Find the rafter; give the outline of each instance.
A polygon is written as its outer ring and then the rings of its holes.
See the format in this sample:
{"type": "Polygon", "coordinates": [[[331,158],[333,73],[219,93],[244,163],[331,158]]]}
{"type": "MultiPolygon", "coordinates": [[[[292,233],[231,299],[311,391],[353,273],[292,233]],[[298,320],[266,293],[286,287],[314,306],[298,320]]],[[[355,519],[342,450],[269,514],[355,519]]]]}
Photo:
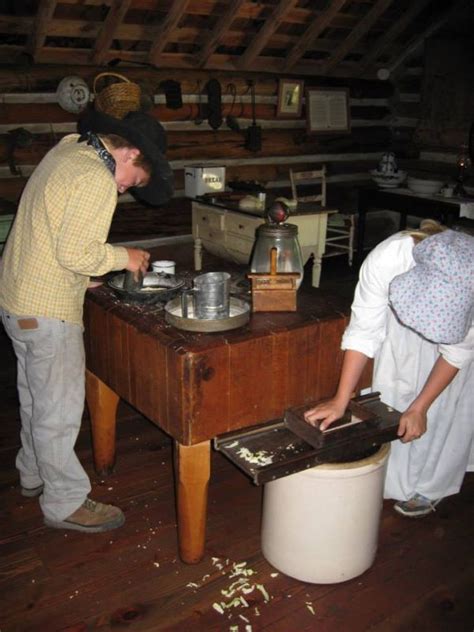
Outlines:
{"type": "Polygon", "coordinates": [[[160,57],[168,42],[170,34],[179,22],[187,6],[189,0],[175,0],[172,2],[171,9],[157,31],[154,37],[154,43],[153,43],[149,53],[149,62],[154,65],[156,65],[160,62],[160,57]]]}
{"type": "Polygon", "coordinates": [[[239,11],[245,0],[233,0],[229,5],[227,9],[217,21],[210,38],[208,38],[206,43],[200,52],[195,57],[197,67],[204,67],[209,57],[214,51],[223,37],[224,33],[228,30],[239,11]]]}
{"type": "MultiPolygon", "coordinates": [[[[189,0],[188,4],[186,8],[186,13],[190,15],[209,15],[213,14],[218,15],[224,11],[224,2],[218,2],[215,0],[189,0]]],[[[293,24],[307,24],[308,20],[319,14],[319,11],[314,11],[310,9],[301,7],[302,8],[295,8],[292,13],[287,16],[287,22],[293,24]]],[[[252,0],[247,0],[241,10],[241,17],[248,20],[258,19],[261,14],[263,3],[252,0]]],[[[170,7],[174,0],[134,0],[133,8],[142,11],[148,11],[152,12],[157,10],[157,5],[163,4],[170,7]]],[[[341,14],[335,18],[334,24],[341,28],[352,28],[357,21],[357,17],[349,14],[341,14]]],[[[110,5],[112,0],[61,0],[61,4],[66,5],[71,5],[86,4],[92,6],[110,5]]],[[[308,6],[312,3],[307,2],[308,6]]],[[[270,2],[266,2],[267,6],[270,2]]]]}
{"type": "Polygon", "coordinates": [[[387,0],[264,0],[38,0],[26,4],[36,7],[29,12],[18,9],[25,1],[3,3],[0,9],[0,55],[3,63],[11,64],[23,56],[35,63],[58,63],[100,66],[120,58],[121,63],[151,65],[169,69],[178,68],[249,72],[266,72],[357,78],[373,78],[375,69],[380,80],[386,77],[397,67],[401,67],[408,56],[437,25],[449,19],[461,24],[471,17],[473,0],[418,0],[414,2],[387,0]]]}
{"type": "Polygon", "coordinates": [[[330,3],[328,8],[315,19],[303,35],[300,40],[291,50],[284,67],[284,71],[289,71],[304,54],[307,51],[311,44],[328,26],[346,2],[346,0],[333,0],[335,1],[330,3]]]}
{"type": "MultiPolygon", "coordinates": [[[[103,23],[98,21],[54,18],[49,25],[47,33],[49,37],[76,38],[78,33],[86,33],[91,40],[96,40],[101,32],[103,23]]],[[[151,43],[155,35],[156,27],[150,24],[132,24],[125,21],[117,25],[115,32],[115,39],[122,40],[147,42],[151,43]]],[[[34,17],[16,17],[0,15],[0,35],[25,34],[31,33],[35,19],[34,17]]],[[[238,30],[228,30],[224,35],[220,43],[228,47],[251,46],[252,34],[238,30]]],[[[180,44],[194,44],[202,34],[202,30],[195,26],[179,27],[179,32],[174,31],[173,42],[180,44]]],[[[286,50],[299,41],[299,37],[293,34],[280,32],[275,32],[271,37],[271,47],[286,50]]],[[[323,38],[318,38],[311,46],[312,51],[330,52],[337,47],[338,40],[333,37],[331,39],[323,38]]],[[[369,47],[363,42],[355,50],[360,56],[368,54],[369,47]]],[[[210,30],[205,32],[209,38],[210,30]]],[[[400,49],[399,45],[392,48],[400,49]]],[[[118,56],[116,51],[113,56],[118,56]]],[[[396,49],[395,55],[399,53],[396,49]]]]}
{"type": "Polygon", "coordinates": [[[37,55],[43,46],[46,39],[49,22],[53,15],[57,4],[57,0],[40,0],[32,33],[29,36],[25,51],[30,54],[36,62],[37,55]]]}
{"type": "MultiPolygon", "coordinates": [[[[70,49],[58,47],[43,47],[39,53],[37,64],[50,64],[72,66],[90,66],[89,51],[84,49],[75,51],[73,56],[70,49]]],[[[182,53],[162,53],[162,68],[173,68],[187,70],[196,70],[195,65],[190,56],[182,53]]],[[[225,72],[234,72],[239,57],[214,53],[209,59],[207,69],[225,72]]],[[[252,67],[252,72],[280,74],[282,69],[281,58],[258,56],[252,67]]],[[[303,59],[294,68],[294,73],[313,77],[321,74],[319,70],[321,66],[320,62],[303,59]]],[[[148,65],[146,52],[126,51],[121,51],[120,57],[123,61],[124,67],[127,63],[148,65]]],[[[332,72],[332,76],[346,78],[352,76],[355,65],[344,62],[338,65],[332,72]]],[[[116,52],[114,51],[107,54],[105,63],[117,58],[116,52]]],[[[0,60],[4,63],[9,62],[0,46],[0,60]]]]}
{"type": "Polygon", "coordinates": [[[113,0],[112,4],[109,10],[106,18],[103,24],[99,35],[96,40],[91,56],[92,63],[99,65],[103,63],[106,53],[109,49],[115,37],[116,33],[133,1],[131,0],[113,0]]]}
{"type": "Polygon", "coordinates": [[[371,49],[369,53],[362,58],[359,64],[360,66],[360,71],[363,73],[372,62],[378,58],[381,53],[386,52],[394,41],[402,32],[431,1],[432,0],[418,0],[414,2],[399,20],[381,37],[377,41],[375,46],[371,49]]]}
{"type": "Polygon", "coordinates": [[[273,13],[266,21],[264,25],[259,32],[254,38],[240,59],[237,66],[240,70],[248,68],[258,55],[278,28],[286,16],[297,5],[297,0],[280,0],[279,4],[275,9],[273,13]]]}
{"type": "Polygon", "coordinates": [[[372,8],[366,15],[357,25],[338,48],[323,65],[323,73],[326,74],[342,60],[346,57],[349,52],[353,49],[360,40],[370,29],[373,25],[391,4],[394,0],[378,0],[372,8]]]}
{"type": "Polygon", "coordinates": [[[392,73],[409,57],[430,37],[451,19],[457,18],[461,15],[463,10],[470,11],[472,0],[457,0],[452,7],[431,24],[422,32],[411,39],[405,47],[403,52],[396,59],[392,59],[387,65],[388,76],[392,73]]]}

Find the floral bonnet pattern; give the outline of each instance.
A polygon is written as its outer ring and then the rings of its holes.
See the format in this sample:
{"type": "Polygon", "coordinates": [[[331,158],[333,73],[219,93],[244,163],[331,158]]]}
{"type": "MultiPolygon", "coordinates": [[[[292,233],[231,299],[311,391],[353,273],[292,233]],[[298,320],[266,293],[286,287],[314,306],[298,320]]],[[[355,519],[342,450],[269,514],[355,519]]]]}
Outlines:
{"type": "Polygon", "coordinates": [[[434,343],[454,344],[460,342],[465,338],[473,322],[474,312],[474,237],[469,235],[451,230],[446,231],[424,239],[413,248],[415,266],[392,280],[389,290],[389,300],[392,308],[401,322],[434,343]]]}

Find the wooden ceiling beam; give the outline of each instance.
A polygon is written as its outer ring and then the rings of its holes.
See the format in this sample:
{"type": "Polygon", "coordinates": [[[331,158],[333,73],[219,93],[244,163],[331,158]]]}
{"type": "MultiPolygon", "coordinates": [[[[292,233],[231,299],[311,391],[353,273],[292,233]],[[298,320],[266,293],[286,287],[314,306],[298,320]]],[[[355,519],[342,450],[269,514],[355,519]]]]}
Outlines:
{"type": "Polygon", "coordinates": [[[186,8],[189,0],[174,0],[170,10],[155,34],[153,43],[150,50],[148,60],[150,64],[159,65],[161,55],[167,44],[171,33],[176,27],[181,19],[186,8]]]}
{"type": "Polygon", "coordinates": [[[40,0],[36,14],[33,29],[27,40],[26,48],[26,52],[32,56],[35,61],[38,54],[45,42],[49,23],[54,14],[55,9],[57,4],[57,0],[40,0]]]}
{"type": "MultiPolygon", "coordinates": [[[[90,51],[86,49],[76,49],[72,57],[70,49],[55,47],[43,47],[39,54],[37,63],[69,66],[76,65],[90,66],[90,51]]],[[[190,55],[175,53],[162,53],[162,69],[171,73],[174,68],[190,70],[197,70],[193,59],[190,55]]],[[[255,61],[249,76],[253,73],[269,73],[282,74],[282,59],[273,57],[258,57],[255,61]]],[[[214,53],[208,60],[207,69],[229,72],[235,70],[238,57],[230,55],[223,55],[214,53]]],[[[315,77],[321,74],[321,63],[310,60],[302,60],[294,68],[294,73],[315,77]]],[[[127,61],[133,64],[147,61],[146,54],[133,51],[122,51],[120,56],[123,61],[121,68],[126,69],[127,61]]],[[[343,63],[334,69],[332,76],[336,77],[347,78],[352,76],[355,64],[343,63]]],[[[112,52],[108,52],[104,62],[108,62],[116,57],[112,52]]],[[[0,48],[0,61],[7,61],[2,55],[2,51],[0,48]]],[[[136,66],[129,66],[135,70],[136,66]]]]}
{"type": "Polygon", "coordinates": [[[30,34],[33,30],[35,18],[33,17],[28,17],[12,16],[0,15],[0,33],[9,35],[18,34],[30,34]]]}
{"type": "Polygon", "coordinates": [[[323,73],[326,74],[345,58],[348,54],[365,34],[369,31],[372,26],[387,9],[394,0],[377,0],[374,6],[368,12],[364,18],[359,21],[359,22],[343,42],[323,65],[323,73]]]}
{"type": "Polygon", "coordinates": [[[217,21],[211,35],[207,40],[200,52],[196,54],[195,58],[197,67],[204,67],[209,57],[215,50],[223,38],[224,34],[230,27],[235,18],[238,14],[242,5],[244,4],[245,0],[233,0],[228,6],[227,10],[220,16],[217,21]]]}
{"type": "Polygon", "coordinates": [[[394,23],[392,27],[381,37],[377,41],[375,46],[363,57],[359,63],[360,71],[364,72],[372,62],[376,60],[382,54],[387,52],[394,41],[403,31],[432,0],[418,0],[412,3],[408,10],[404,13],[402,17],[394,23]]]}
{"type": "MultiPolygon", "coordinates": [[[[322,76],[374,78],[375,62],[385,65],[384,74],[395,68],[438,27],[419,28],[419,22],[436,0],[420,0],[407,4],[406,12],[393,0],[327,0],[318,3],[292,0],[37,0],[32,14],[17,16],[8,2],[0,12],[0,36],[4,42],[0,47],[0,55],[10,63],[22,56],[37,63],[67,63],[66,56],[72,66],[81,63],[98,66],[119,57],[123,63],[157,65],[163,68],[198,69],[202,68],[227,71],[311,74],[322,76]],[[257,27],[251,28],[251,20],[258,21],[257,27]],[[316,5],[325,9],[308,9],[316,5]]],[[[465,19],[458,9],[464,5],[468,11],[474,0],[448,0],[449,8],[435,11],[433,20],[441,25],[451,18],[460,22],[465,19]]]]}
{"type": "Polygon", "coordinates": [[[93,64],[100,65],[103,63],[106,53],[110,48],[116,33],[132,3],[132,0],[114,0],[103,23],[100,33],[95,42],[91,55],[91,61],[93,64]]]}
{"type": "Polygon", "coordinates": [[[320,34],[327,28],[344,5],[347,0],[335,0],[329,4],[327,9],[315,18],[311,25],[306,31],[295,46],[291,49],[284,66],[284,71],[288,72],[293,69],[296,63],[310,47],[313,41],[317,39],[320,34]]]}
{"type": "Polygon", "coordinates": [[[280,0],[279,4],[275,9],[270,17],[265,21],[264,25],[253,39],[239,60],[237,65],[238,69],[244,69],[248,68],[263,49],[289,13],[295,6],[298,0],[280,0]]]}
{"type": "MultiPolygon", "coordinates": [[[[224,3],[213,0],[189,0],[186,12],[190,15],[217,15],[223,12],[224,3]]],[[[305,8],[295,8],[287,15],[286,22],[294,24],[306,24],[321,13],[320,11],[315,11],[305,8]]],[[[247,1],[243,6],[241,10],[241,17],[250,20],[259,18],[262,10],[262,2],[247,1]]],[[[341,14],[335,18],[334,25],[340,28],[351,28],[356,24],[357,20],[355,16],[347,14],[341,14]]],[[[137,11],[147,11],[154,12],[157,8],[157,0],[134,0],[133,5],[133,9],[137,11]]],[[[87,5],[96,6],[111,5],[112,0],[87,0],[87,5]]],[[[76,5],[82,0],[61,0],[61,4],[66,5],[76,5]]],[[[169,8],[173,4],[175,0],[168,0],[169,8]]]]}
{"type": "Polygon", "coordinates": [[[450,20],[459,18],[463,11],[472,12],[472,0],[456,0],[452,6],[447,11],[431,24],[421,33],[411,39],[408,43],[399,57],[390,61],[386,64],[385,69],[388,74],[383,78],[387,78],[408,58],[423,44],[426,39],[430,37],[450,20]]]}
{"type": "MultiPolygon", "coordinates": [[[[87,34],[88,38],[94,39],[99,37],[102,26],[102,22],[92,22],[81,20],[54,19],[50,24],[47,31],[48,37],[65,38],[74,38],[81,34],[87,34]]],[[[118,24],[115,33],[115,39],[126,41],[152,41],[155,35],[156,27],[145,24],[122,23],[118,24]]],[[[11,34],[24,35],[31,33],[35,17],[22,17],[0,16],[0,34],[13,35],[11,34]]],[[[220,42],[228,46],[251,46],[251,40],[250,32],[228,31],[220,42]]],[[[285,33],[272,33],[270,44],[273,48],[287,49],[300,41],[298,36],[285,33]]],[[[202,31],[196,27],[186,27],[174,32],[172,43],[194,43],[202,31]]],[[[312,45],[311,50],[315,51],[328,52],[334,50],[339,42],[335,39],[319,38],[312,45]]],[[[361,44],[354,50],[361,55],[369,54],[367,45],[361,44]]],[[[206,36],[210,38],[210,31],[205,30],[206,36]]],[[[398,54],[400,48],[395,47],[395,54],[398,54]]]]}

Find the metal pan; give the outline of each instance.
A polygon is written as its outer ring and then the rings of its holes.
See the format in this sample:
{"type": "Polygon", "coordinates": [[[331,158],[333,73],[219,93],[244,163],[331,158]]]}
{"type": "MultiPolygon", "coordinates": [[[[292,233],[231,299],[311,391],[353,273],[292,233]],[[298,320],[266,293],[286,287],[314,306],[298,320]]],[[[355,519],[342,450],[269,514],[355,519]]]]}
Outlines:
{"type": "Polygon", "coordinates": [[[165,318],[168,323],[180,329],[197,332],[209,333],[225,331],[235,329],[244,325],[248,322],[250,315],[250,305],[245,301],[231,296],[230,301],[230,312],[229,317],[220,319],[199,319],[194,316],[192,304],[189,306],[188,317],[182,317],[182,305],[180,297],[170,300],[165,307],[165,318]]]}
{"type": "Polygon", "coordinates": [[[157,279],[156,284],[143,286],[140,290],[128,290],[124,288],[125,273],[120,273],[108,280],[107,284],[113,291],[118,298],[127,302],[151,305],[160,302],[166,302],[177,296],[185,285],[184,280],[174,275],[157,275],[157,279]]]}

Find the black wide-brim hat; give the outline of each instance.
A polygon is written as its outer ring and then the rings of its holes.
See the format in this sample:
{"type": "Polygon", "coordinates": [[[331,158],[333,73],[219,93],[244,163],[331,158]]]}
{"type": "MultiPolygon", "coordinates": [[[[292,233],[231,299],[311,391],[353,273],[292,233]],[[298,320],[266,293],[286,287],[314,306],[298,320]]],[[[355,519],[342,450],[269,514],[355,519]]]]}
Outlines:
{"type": "Polygon", "coordinates": [[[142,153],[152,166],[152,171],[149,183],[144,187],[133,187],[129,189],[133,196],[139,200],[152,205],[164,204],[173,196],[173,172],[169,163],[164,155],[167,148],[166,132],[161,124],[151,116],[143,112],[135,111],[129,112],[123,119],[118,119],[101,112],[91,109],[78,121],[78,132],[83,135],[90,131],[96,134],[116,134],[127,140],[142,153]]]}

